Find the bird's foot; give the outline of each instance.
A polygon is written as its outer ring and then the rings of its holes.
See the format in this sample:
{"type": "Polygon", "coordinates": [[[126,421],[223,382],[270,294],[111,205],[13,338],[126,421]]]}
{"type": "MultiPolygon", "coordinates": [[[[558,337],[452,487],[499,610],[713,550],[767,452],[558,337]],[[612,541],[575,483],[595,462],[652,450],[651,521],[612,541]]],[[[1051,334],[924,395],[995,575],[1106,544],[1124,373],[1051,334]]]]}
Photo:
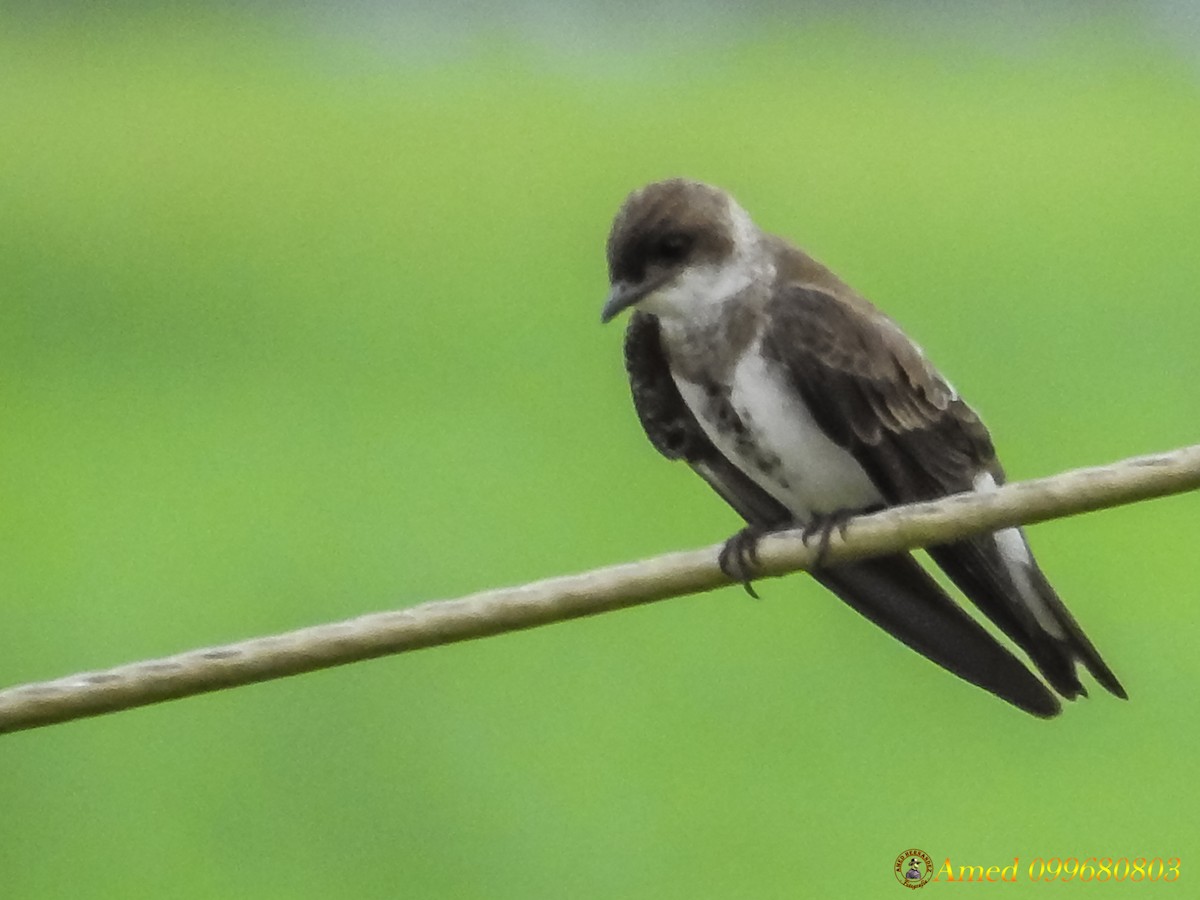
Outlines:
{"type": "Polygon", "coordinates": [[[727,540],[718,555],[718,564],[722,572],[733,581],[739,582],[747,593],[755,599],[760,599],[752,585],[752,580],[759,568],[758,543],[761,538],[769,533],[769,529],[753,525],[748,525],[727,540]]]}
{"type": "Polygon", "coordinates": [[[829,513],[814,514],[801,528],[801,540],[807,546],[814,537],[818,540],[816,557],[812,565],[814,569],[823,567],[827,555],[832,536],[835,531],[844,539],[849,521],[861,511],[853,509],[839,509],[829,513]]]}

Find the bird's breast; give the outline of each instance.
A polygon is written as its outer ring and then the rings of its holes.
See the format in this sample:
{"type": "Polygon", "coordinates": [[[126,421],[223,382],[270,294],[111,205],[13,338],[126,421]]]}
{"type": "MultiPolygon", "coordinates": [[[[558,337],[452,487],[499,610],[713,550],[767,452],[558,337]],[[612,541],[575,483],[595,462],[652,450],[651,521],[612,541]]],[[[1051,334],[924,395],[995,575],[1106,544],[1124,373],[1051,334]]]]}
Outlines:
{"type": "Polygon", "coordinates": [[[780,365],[762,354],[756,344],[748,348],[730,369],[726,379],[690,379],[673,373],[681,395],[716,448],[757,484],[787,507],[800,522],[816,514],[867,508],[884,502],[881,494],[852,455],[826,435],[780,365]]]}

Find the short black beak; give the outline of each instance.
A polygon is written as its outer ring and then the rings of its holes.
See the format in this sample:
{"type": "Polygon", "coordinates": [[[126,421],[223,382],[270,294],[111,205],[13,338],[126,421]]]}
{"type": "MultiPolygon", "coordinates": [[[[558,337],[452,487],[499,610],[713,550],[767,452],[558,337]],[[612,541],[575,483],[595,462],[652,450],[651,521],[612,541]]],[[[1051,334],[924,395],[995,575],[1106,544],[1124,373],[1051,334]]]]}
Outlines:
{"type": "Polygon", "coordinates": [[[624,310],[634,305],[662,286],[669,279],[669,273],[665,272],[656,277],[651,277],[638,283],[631,283],[623,281],[618,281],[613,284],[601,313],[601,323],[606,324],[624,310]]]}
{"type": "Polygon", "coordinates": [[[623,311],[636,303],[645,296],[645,292],[640,285],[631,284],[626,282],[618,281],[612,285],[602,310],[600,320],[602,324],[606,324],[623,311]]]}

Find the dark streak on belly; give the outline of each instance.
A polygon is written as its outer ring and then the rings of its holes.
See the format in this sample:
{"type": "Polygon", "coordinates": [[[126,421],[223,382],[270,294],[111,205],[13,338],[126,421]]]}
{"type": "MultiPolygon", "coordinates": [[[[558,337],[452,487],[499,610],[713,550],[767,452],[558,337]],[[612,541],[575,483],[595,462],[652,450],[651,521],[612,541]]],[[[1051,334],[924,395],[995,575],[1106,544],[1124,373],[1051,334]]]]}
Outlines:
{"type": "Polygon", "coordinates": [[[783,470],[782,461],[778,455],[763,448],[760,442],[756,441],[744,418],[735,408],[731,401],[729,387],[712,380],[706,379],[700,383],[706,397],[705,419],[714,424],[717,431],[733,441],[739,458],[731,460],[740,467],[749,466],[784,490],[791,488],[783,470]]]}

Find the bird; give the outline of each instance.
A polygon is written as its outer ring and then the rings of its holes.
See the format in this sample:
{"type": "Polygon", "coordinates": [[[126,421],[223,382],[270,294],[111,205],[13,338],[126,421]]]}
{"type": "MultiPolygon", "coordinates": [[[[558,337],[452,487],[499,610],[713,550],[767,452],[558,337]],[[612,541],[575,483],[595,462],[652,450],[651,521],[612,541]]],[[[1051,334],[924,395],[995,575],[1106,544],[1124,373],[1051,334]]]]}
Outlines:
{"type": "MultiPolygon", "coordinates": [[[[610,288],[600,316],[603,324],[629,311],[623,352],[634,408],[649,441],[667,459],[684,461],[744,520],[745,526],[725,542],[718,562],[728,578],[750,585],[759,538],[773,531],[799,527],[824,538],[856,514],[966,491],[992,492],[1006,480],[989,432],[978,416],[895,321],[789,240],[763,231],[728,192],[703,182],[672,177],[629,193],[614,218],[605,248],[610,288]]],[[[1030,714],[1047,719],[1061,712],[1061,702],[1088,694],[1077,672],[1080,664],[1111,694],[1126,700],[1126,691],[1056,593],[1034,558],[1023,530],[1015,527],[926,548],[951,582],[1029,658],[1041,678],[956,602],[909,552],[835,564],[812,566],[811,576],[861,615],[939,666],[1030,714]]]]}

